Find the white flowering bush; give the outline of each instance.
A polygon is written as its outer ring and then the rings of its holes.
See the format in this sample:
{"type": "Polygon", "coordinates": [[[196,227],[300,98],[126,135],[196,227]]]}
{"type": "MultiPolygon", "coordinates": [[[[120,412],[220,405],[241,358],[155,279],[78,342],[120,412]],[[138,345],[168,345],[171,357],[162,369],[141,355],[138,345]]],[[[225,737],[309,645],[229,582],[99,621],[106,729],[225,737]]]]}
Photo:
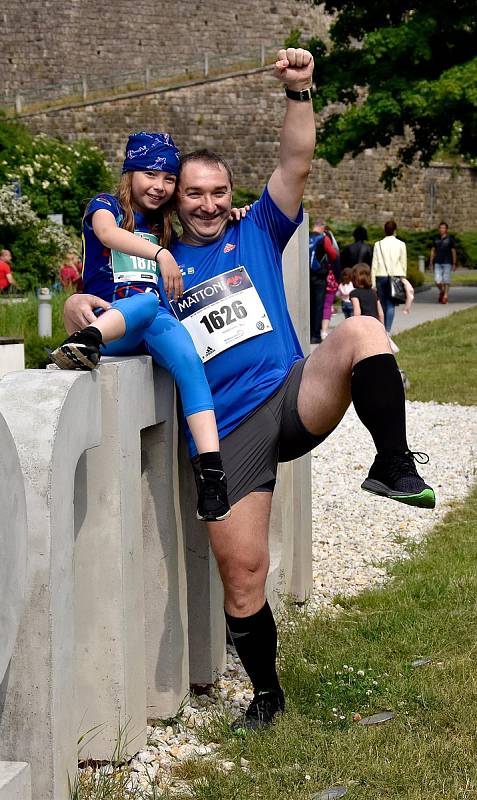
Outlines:
{"type": "Polygon", "coordinates": [[[112,176],[101,151],[86,139],[69,144],[42,134],[34,136],[24,127],[8,119],[0,117],[0,185],[18,181],[21,187],[22,194],[28,198],[34,211],[42,218],[49,214],[62,213],[65,226],[72,226],[79,233],[84,209],[89,199],[100,191],[106,191],[111,188],[112,176]]]}
{"type": "Polygon", "coordinates": [[[48,220],[42,220],[34,211],[28,198],[24,196],[18,198],[10,186],[1,186],[0,191],[0,247],[11,249],[13,257],[13,271],[20,288],[24,290],[34,289],[42,285],[49,285],[55,281],[58,270],[66,251],[76,249],[76,243],[64,228],[48,220]]]}

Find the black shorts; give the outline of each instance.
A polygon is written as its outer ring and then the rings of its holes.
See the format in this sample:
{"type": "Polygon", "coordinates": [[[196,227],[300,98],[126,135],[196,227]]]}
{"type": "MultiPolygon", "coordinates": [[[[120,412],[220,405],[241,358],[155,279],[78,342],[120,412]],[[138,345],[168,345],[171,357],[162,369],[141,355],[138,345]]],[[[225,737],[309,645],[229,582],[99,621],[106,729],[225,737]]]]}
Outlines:
{"type": "MultiPolygon", "coordinates": [[[[295,362],[281,387],[257,409],[250,414],[239,426],[221,440],[220,445],[222,459],[227,478],[229,500],[232,505],[253,491],[273,491],[277,472],[278,463],[293,460],[309,452],[328,437],[331,430],[326,434],[318,436],[310,433],[303,424],[297,411],[297,399],[306,358],[295,362]]],[[[195,472],[199,472],[199,460],[197,455],[192,461],[195,472]]]]}

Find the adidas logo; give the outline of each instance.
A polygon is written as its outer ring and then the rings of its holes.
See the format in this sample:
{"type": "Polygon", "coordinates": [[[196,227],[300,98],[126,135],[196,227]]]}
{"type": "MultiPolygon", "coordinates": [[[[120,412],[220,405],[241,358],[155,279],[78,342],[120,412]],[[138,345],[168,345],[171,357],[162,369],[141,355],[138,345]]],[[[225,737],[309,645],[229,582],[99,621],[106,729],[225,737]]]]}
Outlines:
{"type": "Polygon", "coordinates": [[[207,357],[211,355],[215,352],[215,350],[209,346],[208,346],[205,352],[205,356],[207,357]]]}
{"type": "Polygon", "coordinates": [[[235,244],[227,243],[224,247],[223,251],[224,253],[225,254],[230,252],[234,250],[236,246],[235,244]]]}

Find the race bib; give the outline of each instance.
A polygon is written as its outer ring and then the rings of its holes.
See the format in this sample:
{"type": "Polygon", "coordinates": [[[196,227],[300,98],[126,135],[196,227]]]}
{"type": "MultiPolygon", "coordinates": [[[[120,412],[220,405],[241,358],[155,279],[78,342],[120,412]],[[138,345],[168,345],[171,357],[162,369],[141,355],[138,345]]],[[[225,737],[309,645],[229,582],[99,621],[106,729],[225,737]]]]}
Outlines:
{"type": "Polygon", "coordinates": [[[273,330],[271,323],[259,296],[244,266],[239,266],[233,269],[199,284],[186,291],[181,299],[170,303],[174,314],[190,333],[197,351],[204,363],[238,343],[273,330]]]}
{"type": "MultiPolygon", "coordinates": [[[[116,250],[111,250],[111,261],[113,273],[113,279],[115,283],[133,282],[136,283],[141,282],[158,283],[160,272],[158,264],[153,260],[129,255],[116,250]]],[[[135,236],[145,239],[158,246],[158,238],[153,234],[142,232],[135,232],[135,236]]]]}

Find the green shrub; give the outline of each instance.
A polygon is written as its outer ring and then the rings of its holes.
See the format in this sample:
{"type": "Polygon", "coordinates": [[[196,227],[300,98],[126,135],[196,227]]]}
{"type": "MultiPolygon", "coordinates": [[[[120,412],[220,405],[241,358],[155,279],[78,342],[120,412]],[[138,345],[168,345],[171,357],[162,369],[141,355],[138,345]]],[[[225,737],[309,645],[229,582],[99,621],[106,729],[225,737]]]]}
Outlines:
{"type": "Polygon", "coordinates": [[[100,191],[107,191],[111,186],[112,176],[101,151],[86,139],[69,144],[42,134],[34,136],[25,128],[17,123],[0,116],[0,184],[10,184],[15,178],[19,180],[22,192],[29,200],[34,211],[42,218],[54,213],[62,213],[64,225],[73,227],[79,235],[81,231],[81,221],[85,206],[89,199],[100,191]]]}
{"type": "Polygon", "coordinates": [[[27,197],[18,198],[8,185],[0,188],[0,247],[11,250],[13,257],[13,273],[21,290],[28,291],[41,286],[48,286],[55,282],[57,272],[66,251],[76,248],[73,239],[64,228],[48,220],[41,220],[33,210],[27,197]]]}
{"type": "Polygon", "coordinates": [[[242,187],[234,187],[232,204],[237,207],[241,207],[246,205],[251,204],[260,197],[260,193],[253,190],[242,187]]]}
{"type": "Polygon", "coordinates": [[[49,362],[48,350],[53,349],[60,345],[65,338],[65,334],[49,337],[42,338],[36,333],[29,332],[24,342],[25,354],[25,367],[28,369],[44,369],[49,362]]]}

